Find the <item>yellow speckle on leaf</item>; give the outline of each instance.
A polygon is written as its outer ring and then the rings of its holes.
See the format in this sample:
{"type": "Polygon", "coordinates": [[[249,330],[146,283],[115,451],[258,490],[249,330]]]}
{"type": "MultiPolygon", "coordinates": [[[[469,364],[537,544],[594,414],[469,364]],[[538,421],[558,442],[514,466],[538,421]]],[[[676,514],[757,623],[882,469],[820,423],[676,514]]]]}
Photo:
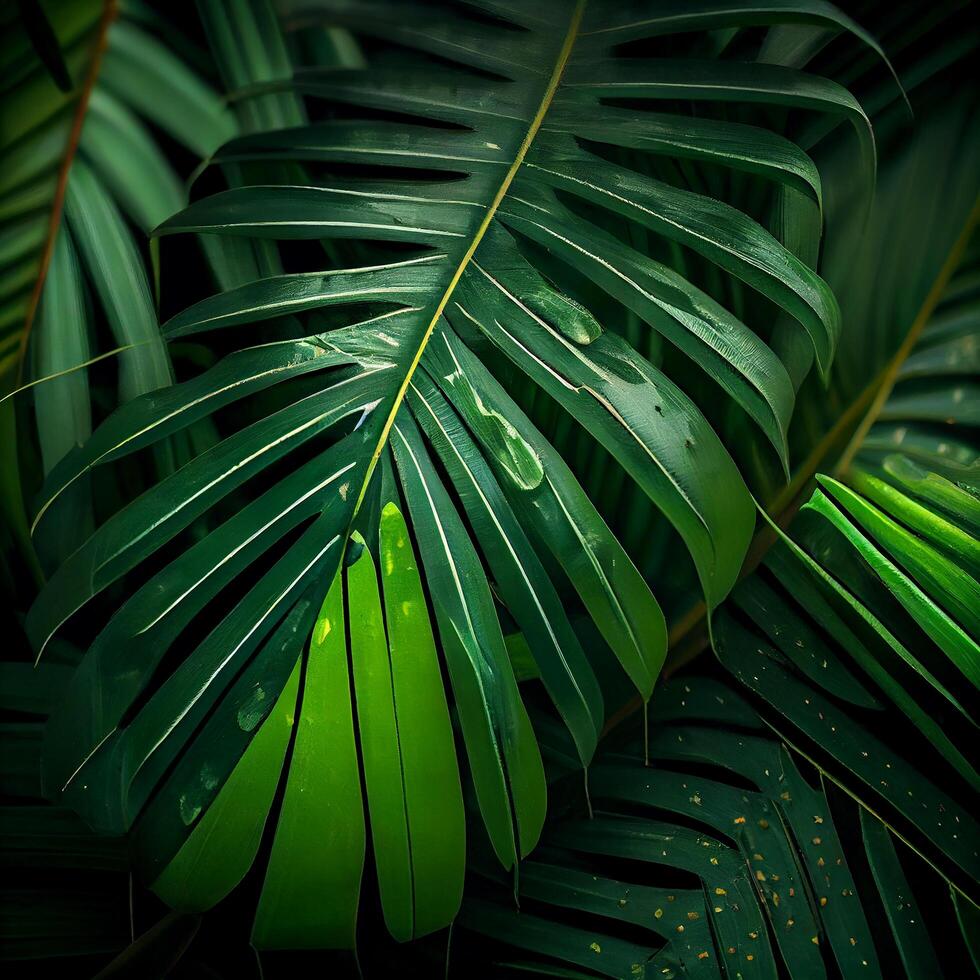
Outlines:
{"type": "Polygon", "coordinates": [[[590,949],[597,954],[601,953],[601,949],[600,945],[596,942],[592,942],[590,945],[590,949]]]}

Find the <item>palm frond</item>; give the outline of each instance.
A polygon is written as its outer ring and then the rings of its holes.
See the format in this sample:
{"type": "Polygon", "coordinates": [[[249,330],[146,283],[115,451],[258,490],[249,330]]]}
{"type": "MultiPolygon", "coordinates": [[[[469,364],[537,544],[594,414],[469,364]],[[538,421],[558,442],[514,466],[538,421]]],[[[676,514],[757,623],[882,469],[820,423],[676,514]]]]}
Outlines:
{"type": "MultiPolygon", "coordinates": [[[[26,43],[24,30],[7,35],[8,56],[15,59],[4,101],[4,173],[0,185],[3,245],[0,260],[0,374],[5,392],[21,379],[32,385],[41,468],[46,474],[72,449],[86,441],[101,413],[93,398],[85,365],[108,352],[118,360],[118,400],[124,401],[174,382],[170,356],[161,337],[143,243],[145,233],[186,204],[186,195],[174,167],[160,147],[160,130],[194,152],[205,154],[235,131],[231,117],[214,92],[129,13],[114,17],[115,5],[80,3],[59,6],[55,22],[75,88],[59,91],[26,43]]],[[[57,535],[41,530],[34,543],[43,566],[50,569],[66,556],[95,528],[90,490],[83,484],[73,487],[66,500],[65,525],[57,535]]],[[[5,508],[29,562],[32,558],[17,500],[4,494],[5,508]]],[[[5,440],[5,465],[17,472],[16,440],[5,440]]],[[[164,471],[175,463],[166,453],[159,460],[164,471]]]]}
{"type": "MultiPolygon", "coordinates": [[[[969,894],[980,870],[972,850],[977,831],[956,801],[980,784],[972,754],[978,663],[977,581],[969,544],[971,513],[977,509],[976,449],[969,450],[971,418],[943,415],[944,434],[936,431],[928,397],[921,412],[916,368],[943,335],[947,317],[977,335],[976,302],[970,287],[975,260],[967,259],[910,358],[911,375],[898,374],[897,384],[842,482],[825,476],[794,524],[793,537],[764,563],[762,571],[733,594],[733,602],[754,627],[769,635],[764,644],[724,612],[716,623],[716,651],[741,681],[792,719],[791,724],[828,754],[849,775],[837,777],[875,813],[885,807],[915,828],[908,834],[924,849],[938,849],[947,874],[969,894]],[[825,684],[816,666],[828,645],[842,648],[850,661],[871,678],[898,714],[887,727],[867,727],[825,697],[843,693],[825,684]],[[804,706],[797,705],[784,687],[778,695],[764,693],[766,672],[751,665],[757,656],[787,684],[795,684],[783,658],[799,663],[792,644],[813,658],[806,675],[804,706]],[[938,485],[956,494],[956,509],[908,493],[909,483],[938,485]],[[954,528],[943,553],[929,539],[936,521],[954,528]],[[934,805],[944,794],[933,783],[969,787],[934,805]],[[878,425],[891,434],[893,424],[904,430],[898,444],[878,435],[878,425]],[[891,778],[883,778],[879,763],[896,751],[891,778]],[[949,444],[969,454],[969,462],[950,460],[949,444]],[[926,778],[927,792],[909,782],[926,778]],[[911,453],[901,453],[906,438],[911,453]],[[889,732],[883,741],[873,732],[889,732]]],[[[946,397],[960,385],[957,364],[945,379],[946,397]]],[[[926,376],[926,385],[943,383],[942,363],[926,376]]]]}
{"type": "MultiPolygon", "coordinates": [[[[837,82],[802,70],[694,50],[662,57],[663,37],[781,23],[816,24],[868,38],[830,5],[690,3],[640,18],[627,6],[555,2],[531,5],[291,4],[285,20],[300,34],[340,24],[370,37],[363,67],[344,57],[294,75],[263,3],[246,5],[269,59],[263,72],[237,67],[217,5],[202,5],[246,134],[222,146],[201,178],[228,184],[160,224],[164,297],[172,235],[220,236],[235,257],[222,289],[178,312],[161,327],[166,340],[191,338],[211,353],[207,370],[123,403],[84,444],[53,466],[40,495],[36,528],[61,528],[66,491],[210,418],[222,436],[109,516],[61,563],[28,615],[27,631],[41,658],[54,632],[82,608],[106,608],[68,694],[48,728],[43,764],[46,790],[106,832],[133,832],[147,873],[176,905],[206,906],[247,872],[269,814],[276,828],[254,935],[260,944],[351,943],[365,829],[352,724],[406,763],[393,775],[362,759],[376,852],[387,800],[411,799],[410,756],[438,746],[452,787],[449,734],[402,727],[398,697],[363,718],[356,666],[366,642],[397,685],[397,636],[411,627],[438,637],[479,810],[500,864],[509,869],[536,844],[545,816],[545,780],[538,746],[507,652],[504,630],[524,633],[549,697],[571,734],[580,764],[589,763],[605,719],[600,686],[562,597],[575,595],[643,698],[648,698],[666,652],[664,614],[632,560],[537,421],[556,410],[585,430],[585,451],[607,453],[654,506],[689,554],[708,608],[718,607],[735,582],[755,526],[753,499],[699,395],[705,377],[730,411],[744,413],[785,468],[794,383],[784,360],[812,361],[826,378],[841,332],[837,301],[813,268],[760,223],[760,207],[727,203],[746,179],[806,201],[819,217],[821,186],[810,156],[780,133],[786,113],[809,111],[852,122],[869,190],[875,171],[871,128],[858,102],[837,82]],[[333,855],[345,854],[344,900],[297,916],[314,880],[327,887],[327,866],[292,875],[324,813],[292,804],[325,731],[316,717],[329,718],[343,801],[333,855]],[[389,604],[384,515],[398,515],[426,603],[389,604]],[[785,356],[748,320],[772,309],[786,313],[785,356]],[[368,595],[385,617],[350,615],[368,595]],[[222,888],[187,868],[222,868],[222,888]],[[308,124],[299,95],[320,107],[308,124]],[[334,661],[354,657],[354,682],[334,661]],[[652,337],[677,347],[680,368],[652,337]],[[595,292],[578,296],[584,272],[595,292]]],[[[455,863],[438,899],[397,884],[434,859],[424,848],[379,869],[387,922],[400,937],[448,923],[463,870],[455,863]]],[[[418,802],[391,831],[415,839],[418,802]]],[[[452,815],[452,838],[462,834],[462,812],[452,815]]]]}
{"type": "MultiPolygon", "coordinates": [[[[813,780],[811,766],[780,740],[740,691],[711,677],[694,675],[672,680],[659,689],[650,707],[657,722],[649,734],[650,767],[643,765],[642,744],[626,743],[602,758],[590,773],[595,818],[565,817],[546,830],[541,849],[522,866],[516,906],[508,886],[487,873],[464,904],[453,955],[458,967],[471,970],[481,957],[492,956],[497,975],[645,977],[777,977],[784,969],[790,976],[890,976],[903,969],[910,976],[954,975],[970,961],[965,947],[953,931],[941,946],[935,938],[935,921],[953,916],[952,898],[921,875],[922,865],[878,818],[838,792],[825,774],[813,780]]],[[[869,772],[888,781],[905,765],[863,734],[851,744],[867,747],[869,772]]],[[[918,774],[910,785],[953,823],[964,816],[955,803],[918,774]]],[[[856,683],[840,659],[824,668],[826,677],[856,683]]],[[[793,682],[782,678],[782,703],[795,705],[793,682]]],[[[965,840],[977,831],[970,816],[955,825],[965,840]]],[[[873,698],[865,689],[858,695],[866,710],[873,698]]]]}
{"type": "MultiPolygon", "coordinates": [[[[947,242],[948,260],[931,258],[936,283],[890,299],[888,329],[858,338],[880,351],[864,371],[878,375],[862,421],[851,420],[852,445],[837,443],[837,477],[817,476],[819,486],[755,572],[744,579],[712,618],[713,645],[725,676],[679,676],[660,688],[652,703],[648,747],[633,736],[592,766],[589,782],[595,819],[572,814],[553,822],[513,897],[488,874],[464,906],[460,921],[492,944],[460,942],[461,956],[490,954],[517,975],[622,976],[826,976],[834,968],[843,976],[948,976],[971,970],[971,916],[977,904],[979,826],[970,804],[978,785],[975,750],[977,637],[977,458],[970,363],[977,332],[975,177],[949,182],[932,233],[947,242]],[[904,320],[912,301],[924,312],[904,320]]],[[[908,236],[885,246],[883,229],[898,195],[935,186],[925,159],[946,159],[928,125],[883,177],[865,260],[900,276],[903,264],[916,273],[925,242],[908,236]]],[[[856,279],[842,297],[871,311],[876,288],[861,297],[856,279]]],[[[971,109],[954,103],[939,124],[958,128],[971,109]]]]}

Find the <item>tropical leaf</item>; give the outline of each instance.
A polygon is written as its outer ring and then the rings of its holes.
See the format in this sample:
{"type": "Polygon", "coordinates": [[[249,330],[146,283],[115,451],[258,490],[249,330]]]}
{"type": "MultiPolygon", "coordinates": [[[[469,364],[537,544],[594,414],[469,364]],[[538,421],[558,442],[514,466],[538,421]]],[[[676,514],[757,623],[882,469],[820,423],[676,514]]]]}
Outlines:
{"type": "MultiPolygon", "coordinates": [[[[499,975],[651,977],[794,976],[893,976],[904,968],[909,976],[953,975],[969,958],[954,934],[943,948],[934,940],[934,922],[954,914],[949,896],[936,887],[938,876],[923,877],[924,864],[875,817],[839,792],[773,734],[755,708],[732,687],[709,676],[693,675],[671,680],[655,694],[650,710],[657,721],[649,733],[650,767],[644,766],[642,742],[626,742],[593,765],[590,781],[595,817],[565,816],[547,830],[539,854],[522,866],[516,906],[507,886],[488,874],[464,905],[453,957],[464,970],[479,956],[492,955],[499,975]],[[487,950],[473,933],[494,940],[487,950]],[[573,966],[573,973],[562,974],[559,962],[573,966]]],[[[916,787],[934,804],[941,801],[961,818],[957,828],[966,840],[977,832],[973,819],[920,775],[916,787]]],[[[884,779],[896,770],[888,755],[873,751],[867,764],[884,779]]],[[[795,707],[794,688],[784,679],[782,694],[795,707]]]]}
{"type": "MultiPolygon", "coordinates": [[[[48,473],[68,451],[86,441],[91,432],[93,407],[87,366],[110,356],[118,358],[118,393],[111,404],[173,383],[170,357],[160,335],[144,244],[145,233],[185,204],[186,194],[154,131],[164,129],[184,146],[204,154],[234,132],[234,123],[215,93],[129,15],[89,2],[61,2],[53,6],[55,48],[62,52],[76,84],[58,91],[26,44],[24,31],[4,35],[11,69],[4,104],[4,174],[0,184],[0,211],[4,220],[0,267],[3,315],[0,330],[0,376],[5,395],[23,379],[32,390],[43,473],[48,473]],[[153,79],[154,99],[143,98],[149,88],[126,77],[127,66],[153,79]],[[179,95],[185,98],[176,123],[167,115],[179,95]]],[[[65,532],[52,535],[43,528],[33,541],[43,566],[51,569],[93,531],[91,488],[82,482],[65,498],[65,532]]],[[[4,497],[11,527],[21,529],[21,549],[28,564],[35,560],[17,503],[4,497]]],[[[158,459],[162,471],[174,466],[172,445],[158,459]]],[[[9,466],[16,466],[13,440],[6,444],[9,466]]]]}
{"type": "MultiPolygon", "coordinates": [[[[518,974],[560,975],[591,976],[892,976],[953,976],[970,972],[980,872],[975,849],[977,630],[976,532],[977,454],[968,375],[976,331],[976,175],[944,186],[947,208],[931,230],[949,256],[929,259],[935,280],[890,301],[891,325],[856,339],[876,352],[864,369],[877,375],[849,422],[814,440],[821,462],[838,457],[836,476],[817,476],[818,485],[786,533],[774,527],[776,544],[711,618],[713,645],[724,675],[681,675],[660,688],[649,709],[654,724],[646,739],[631,733],[591,768],[589,783],[594,819],[582,819],[580,802],[550,827],[514,898],[487,874],[460,916],[467,929],[492,941],[459,942],[457,956],[488,955],[518,974]]],[[[893,201],[914,187],[935,187],[933,162],[947,159],[929,124],[883,174],[864,261],[914,271],[932,240],[904,236],[886,247],[893,201]]],[[[949,106],[949,116],[932,124],[956,130],[975,110],[972,98],[949,106]]],[[[869,278],[862,297],[856,277],[841,294],[854,308],[872,309],[869,278]]],[[[830,391],[855,391],[854,363],[844,360],[830,391]]],[[[970,134],[959,149],[969,158],[977,149],[970,134]]]]}
{"type": "MultiPolygon", "coordinates": [[[[796,392],[793,421],[789,434],[791,480],[781,481],[759,449],[752,427],[739,426],[740,466],[759,503],[784,528],[810,494],[817,472],[830,472],[868,436],[863,420],[877,417],[899,366],[905,361],[963,253],[964,227],[977,198],[976,164],[980,162],[980,145],[975,138],[976,100],[971,90],[956,88],[957,72],[977,43],[976,36],[962,30],[955,8],[942,8],[921,25],[912,17],[893,22],[882,9],[879,19],[917,112],[913,125],[893,83],[870,58],[850,60],[845,48],[835,57],[830,46],[820,62],[837,68],[848,60],[845,76],[873,117],[883,165],[879,168],[876,202],[869,215],[856,206],[852,148],[846,132],[804,127],[803,143],[811,144],[824,178],[827,233],[820,268],[841,306],[845,328],[829,383],[825,386],[809,371],[811,352],[786,346],[786,322],[777,323],[772,343],[790,372],[796,392]],[[917,46],[927,32],[929,55],[917,46]],[[915,201],[916,215],[902,209],[908,201],[915,201]],[[959,94],[947,99],[950,83],[959,94]]],[[[704,605],[696,606],[687,593],[675,622],[670,671],[709,646],[704,605]]],[[[771,540],[768,529],[759,530],[751,552],[755,564],[771,540]]],[[[773,214],[780,223],[800,217],[796,211],[773,214]]],[[[875,435],[886,431],[880,422],[875,435]]]]}
{"type": "MultiPolygon", "coordinates": [[[[177,140],[188,146],[194,125],[202,138],[220,142],[227,113],[214,94],[140,24],[140,8],[130,3],[116,19],[116,4],[68,2],[15,4],[3,13],[3,170],[1,180],[3,315],[0,331],[0,384],[3,396],[3,576],[7,637],[2,665],[2,722],[4,868],[2,957],[25,964],[45,959],[89,976],[133,939],[134,909],[127,843],[119,837],[99,838],[72,811],[44,804],[37,766],[45,719],[64,692],[81,653],[56,641],[42,665],[32,666],[21,622],[12,612],[42,576],[34,549],[46,565],[71,552],[92,530],[95,513],[90,485],[80,484],[70,490],[59,535],[29,539],[22,494],[39,470],[45,473],[90,436],[92,421],[104,414],[106,387],[90,384],[85,365],[116,356],[120,370],[107,387],[109,405],[172,382],[170,359],[159,333],[145,245],[146,232],[186,202],[185,191],[155,132],[167,94],[188,83],[197,102],[177,140]],[[135,47],[144,70],[158,69],[157,103],[137,104],[139,92],[124,86],[114,92],[104,70],[135,47]],[[32,435],[37,439],[40,459],[32,458],[32,435]],[[19,375],[26,383],[10,392],[19,375]]],[[[15,975],[34,966],[8,965],[15,975]]]]}
{"type": "MultiPolygon", "coordinates": [[[[581,427],[580,451],[612,460],[690,557],[706,607],[716,609],[735,583],[756,524],[753,501],[703,392],[758,432],[777,471],[786,466],[796,364],[805,361],[827,377],[841,330],[833,292],[794,249],[818,249],[821,184],[810,156],[782,133],[787,112],[828,114],[855,124],[864,187],[874,182],[873,138],[860,104],[831,78],[741,57],[704,56],[685,33],[804,22],[869,38],[829,4],[699,4],[642,15],[614,4],[553,2],[542,5],[290,4],[284,18],[297,50],[316,33],[315,65],[296,71],[265,3],[240,5],[251,53],[241,57],[220,3],[200,8],[244,135],[225,143],[199,177],[201,188],[219,186],[158,226],[164,303],[169,263],[191,234],[206,236],[221,291],[196,300],[164,323],[163,337],[205,350],[205,369],[127,401],[46,476],[35,517],[38,533],[57,534],[70,493],[211,420],[218,435],[113,512],[60,564],[29,613],[26,631],[42,659],[54,633],[81,611],[99,625],[45,737],[44,788],[106,833],[133,833],[144,874],[178,907],[203,908],[220,898],[248,871],[268,824],[272,839],[253,937],[259,945],[351,945],[366,835],[359,777],[363,773],[372,833],[398,839],[377,862],[386,922],[400,939],[450,922],[463,868],[454,856],[439,891],[425,883],[435,870],[434,833],[462,840],[461,811],[439,832],[426,814],[458,779],[447,728],[411,721],[397,695],[403,632],[413,629],[432,672],[436,636],[478,809],[498,862],[508,869],[535,846],[545,817],[545,780],[537,741],[506,650],[505,633],[522,633],[549,698],[571,736],[579,766],[588,765],[605,719],[597,667],[607,647],[643,699],[649,697],[666,651],[664,615],[630,554],[562,457],[559,419],[581,427]],[[771,233],[759,220],[772,193],[807,201],[817,220],[771,233]],[[389,581],[385,515],[397,515],[413,555],[401,581],[389,581]],[[361,717],[361,655],[390,675],[394,699],[362,697],[379,712],[361,717]],[[348,27],[366,40],[364,62],[338,42],[323,59],[324,25],[348,27]],[[332,757],[331,784],[316,783],[317,806],[299,807],[314,758],[332,757]],[[317,862],[307,860],[309,836],[330,811],[338,836],[317,862]],[[443,781],[415,789],[410,761],[441,754],[443,781]],[[585,648],[568,607],[576,594],[602,639],[585,648]],[[786,355],[749,324],[782,310],[786,355]],[[316,889],[334,897],[313,909],[304,897],[316,889]],[[668,59],[657,48],[666,35],[681,41],[668,59]],[[756,188],[756,201],[738,200],[746,179],[756,188]],[[405,818],[385,823],[400,799],[405,818]],[[417,600],[388,605],[406,588],[417,600]]],[[[108,63],[105,83],[128,90],[143,48],[123,31],[126,55],[108,63]]],[[[156,124],[187,139],[179,106],[202,101],[181,88],[156,124]]],[[[428,686],[434,719],[446,694],[428,686]]]]}
{"type": "MultiPolygon", "coordinates": [[[[770,642],[764,644],[724,613],[715,624],[716,648],[721,659],[743,683],[779,709],[806,740],[813,742],[842,769],[837,778],[873,812],[891,814],[921,850],[940,852],[937,862],[961,890],[973,895],[980,868],[972,851],[972,831],[959,832],[959,802],[980,786],[972,745],[976,725],[977,607],[978,587],[970,558],[955,546],[970,536],[969,519],[978,491],[975,449],[970,463],[949,462],[944,439],[967,448],[970,419],[957,423],[952,398],[942,422],[950,436],[937,434],[931,413],[918,414],[918,397],[908,397],[923,381],[914,367],[909,377],[897,362],[890,391],[842,475],[845,482],[825,476],[794,524],[793,535],[732,598],[755,629],[761,625],[770,642]],[[838,647],[876,685],[895,716],[888,727],[868,726],[827,699],[827,692],[842,696],[810,668],[805,683],[791,678],[804,646],[820,661],[829,645],[838,647]],[[951,512],[908,492],[910,482],[948,487],[970,502],[951,512]],[[957,528],[943,554],[929,541],[934,519],[957,528]],[[762,588],[772,593],[783,612],[779,616],[770,603],[740,600],[762,588]],[[892,421],[903,430],[896,444],[878,436],[878,425],[891,432],[892,421]],[[798,685],[806,706],[791,705],[785,685],[798,685]],[[925,793],[914,783],[926,774],[939,785],[925,793]],[[876,769],[888,757],[895,775],[885,779],[876,769]],[[777,697],[768,686],[771,671],[782,691],[777,697]],[[915,457],[900,453],[907,438],[915,457]],[[765,668],[752,666],[755,657],[766,660],[765,668]]],[[[971,283],[976,261],[971,250],[924,329],[908,361],[920,363],[942,338],[950,318],[975,335],[980,324],[971,283]]],[[[944,380],[942,362],[925,379],[926,385],[956,391],[960,382],[957,365],[944,380]]]]}
{"type": "MultiPolygon", "coordinates": [[[[121,230],[108,233],[122,237],[127,255],[104,255],[83,241],[80,246],[96,281],[99,269],[132,267],[123,297],[149,291],[138,282],[146,278],[131,229],[122,230],[122,214],[145,233],[186,203],[179,179],[147,124],[168,132],[184,145],[204,156],[235,131],[233,122],[215,94],[157,40],[136,24],[133,15],[100,19],[99,3],[66,1],[54,5],[53,32],[59,54],[74,78],[74,85],[59,93],[27,45],[25,31],[5,33],[5,59],[8,67],[3,148],[6,162],[0,189],[0,211],[5,222],[0,278],[4,279],[2,369],[7,376],[25,347],[22,328],[33,321],[50,260],[61,229],[62,198],[67,189],[69,220],[83,239],[86,228],[105,233],[105,222],[118,223],[121,230]],[[134,65],[155,83],[151,86],[127,84],[126,65],[134,65]],[[72,181],[75,161],[84,164],[85,176],[72,181]],[[179,107],[179,120],[171,123],[167,113],[179,107]],[[177,95],[185,96],[184,105],[174,105],[177,95]],[[144,98],[152,86],[156,98],[144,98]]],[[[139,373],[145,361],[161,357],[138,331],[141,320],[153,315],[151,302],[133,325],[128,314],[114,320],[111,298],[102,297],[117,344],[135,346],[124,358],[139,373]]],[[[152,376],[134,390],[122,390],[125,399],[162,382],[152,376]]],[[[68,327],[85,339],[84,321],[74,318],[68,327]]]]}

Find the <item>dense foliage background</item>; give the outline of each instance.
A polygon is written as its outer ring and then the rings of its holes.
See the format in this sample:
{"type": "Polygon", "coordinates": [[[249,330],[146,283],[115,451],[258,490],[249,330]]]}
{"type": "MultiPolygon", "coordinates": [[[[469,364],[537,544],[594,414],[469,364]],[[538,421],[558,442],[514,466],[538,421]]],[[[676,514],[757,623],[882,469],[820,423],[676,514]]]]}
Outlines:
{"type": "Polygon", "coordinates": [[[962,977],[976,969],[980,862],[975,802],[980,572],[977,426],[980,140],[975,13],[964,3],[687,2],[202,0],[196,7],[125,0],[26,0],[3,9],[0,199],[0,556],[7,641],[0,666],[3,954],[13,975],[267,977],[326,970],[330,975],[643,977],[962,977]]]}

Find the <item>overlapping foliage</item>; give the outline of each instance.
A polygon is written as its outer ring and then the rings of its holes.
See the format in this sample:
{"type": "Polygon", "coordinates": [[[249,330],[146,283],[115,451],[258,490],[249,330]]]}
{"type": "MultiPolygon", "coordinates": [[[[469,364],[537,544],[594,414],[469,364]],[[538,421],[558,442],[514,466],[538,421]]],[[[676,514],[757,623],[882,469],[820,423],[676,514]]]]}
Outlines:
{"type": "MultiPolygon", "coordinates": [[[[669,682],[653,700],[648,754],[635,736],[612,749],[591,772],[592,821],[578,808],[555,824],[515,903],[505,888],[485,883],[462,915],[471,930],[513,947],[499,962],[518,975],[776,976],[783,969],[794,976],[954,976],[974,970],[978,826],[969,802],[976,792],[975,726],[977,477],[972,352],[977,334],[976,259],[975,102],[965,97],[922,125],[919,134],[884,165],[876,208],[857,259],[849,248],[841,266],[831,244],[826,265],[845,309],[859,311],[875,325],[843,351],[830,389],[849,424],[817,430],[802,466],[835,464],[794,520],[713,618],[714,645],[725,679],[691,674],[669,682]],[[910,195],[934,219],[924,237],[892,241],[894,209],[910,195]],[[935,179],[950,159],[946,181],[935,179]]],[[[803,399],[806,414],[827,414],[825,392],[819,402],[803,399]]]]}
{"type": "MultiPolygon", "coordinates": [[[[873,37],[829,3],[404,3],[289,0],[275,16],[266,2],[201,3],[198,12],[231,109],[148,33],[174,30],[151,9],[132,5],[94,45],[105,47],[76,149],[61,155],[74,104],[59,96],[31,122],[11,98],[12,151],[24,164],[9,181],[10,328],[27,318],[43,483],[29,512],[45,581],[24,625],[44,675],[73,671],[47,724],[40,764],[44,793],[104,834],[129,836],[139,877],[175,909],[198,912],[248,890],[251,940],[259,949],[354,948],[365,889],[400,942],[442,929],[457,916],[468,852],[478,854],[460,936],[482,932],[546,956],[520,968],[555,973],[555,957],[593,975],[729,975],[728,956],[746,976],[824,976],[827,948],[844,976],[883,973],[896,954],[874,937],[823,787],[813,788],[798,749],[860,801],[867,856],[885,904],[907,885],[883,816],[956,888],[961,915],[975,896],[972,819],[960,804],[974,790],[972,698],[957,686],[976,672],[974,298],[967,273],[929,324],[916,319],[976,196],[973,98],[954,99],[899,153],[909,126],[901,90],[873,37]],[[629,695],[649,699],[667,652],[667,627],[699,601],[711,622],[715,651],[742,695],[712,679],[672,684],[654,699],[649,771],[638,743],[590,768],[592,803],[627,815],[556,821],[529,862],[549,812],[590,764],[607,719],[629,695]],[[752,496],[776,516],[845,447],[838,479],[827,478],[760,569],[734,586],[769,541],[752,496]],[[644,887],[591,876],[600,856],[665,864],[701,878],[696,888],[644,887]],[[99,351],[94,333],[121,346],[116,396],[78,367],[99,351]],[[892,223],[910,188],[927,222],[913,248],[901,249],[892,223]],[[517,913],[489,881],[512,869],[520,898],[545,905],[517,913]],[[43,236],[51,187],[67,190],[57,238],[43,236]],[[880,736],[881,717],[910,728],[908,753],[880,736]],[[36,249],[48,263],[34,327],[36,249]],[[608,932],[585,925],[581,912],[618,920],[608,932]],[[925,187],[923,168],[946,166],[948,180],[925,187]],[[193,178],[188,206],[172,160],[193,178]],[[651,822],[648,807],[682,820],[651,822]]],[[[907,87],[925,89],[971,46],[936,29],[923,56],[912,25],[896,16],[892,52],[909,48],[907,87]]],[[[93,10],[49,11],[70,65],[91,55],[93,10]]],[[[55,85],[18,37],[18,98],[55,85]]],[[[891,916],[896,950],[908,967],[934,955],[910,924],[891,916]]],[[[17,539],[20,487],[4,498],[17,539]]]]}
{"type": "MultiPolygon", "coordinates": [[[[44,781],[105,832],[136,829],[155,868],[176,854],[276,701],[305,643],[325,586],[336,576],[355,527],[370,561],[381,560],[378,513],[410,513],[481,813],[495,851],[506,868],[535,845],[545,815],[544,774],[535,740],[512,673],[484,562],[506,608],[527,639],[542,680],[587,764],[604,720],[600,690],[532,539],[548,546],[643,696],[648,696],[664,650],[663,619],[652,596],[581,490],[473,351],[490,344],[591,431],[670,520],[690,552],[709,606],[729,591],[755,523],[751,500],[728,453],[698,409],[670,379],[551,282],[519,247],[518,234],[600,283],[710,372],[763,428],[782,455],[792,389],[785,370],[763,340],[672,269],[624,245],[557,195],[585,201],[605,224],[627,217],[739,277],[799,321],[798,337],[826,373],[840,328],[836,302],[820,278],[745,213],[587,151],[587,138],[612,149],[647,147],[649,121],[662,133],[654,152],[673,158],[706,158],[820,195],[814,168],[792,143],[736,124],[624,112],[598,99],[706,95],[705,80],[689,78],[695,62],[620,58],[616,46],[678,28],[660,15],[638,27],[629,13],[562,3],[500,21],[415,9],[407,46],[454,61],[452,70],[399,51],[366,67],[303,75],[299,91],[414,119],[341,119],[239,139],[220,149],[215,162],[333,164],[372,155],[356,174],[315,183],[248,184],[201,198],[157,231],[321,241],[326,258],[355,254],[333,244],[351,239],[379,259],[328,271],[269,274],[198,301],[163,325],[166,338],[222,335],[272,320],[261,346],[237,347],[193,379],[123,405],[82,448],[66,456],[47,479],[37,520],[56,521],[60,494],[93,470],[180,433],[186,426],[270,385],[315,372],[316,388],[289,386],[272,411],[214,445],[112,516],[62,564],[31,610],[26,627],[37,650],[83,604],[146,560],[234,490],[282,458],[303,460],[150,576],[123,604],[85,654],[65,706],[48,727],[44,781]],[[200,636],[134,715],[132,708],[166,655],[194,625],[200,636]],[[378,242],[411,246],[403,259],[383,261],[378,242]],[[226,612],[202,632],[198,623],[220,596],[226,612]],[[395,164],[424,172],[414,181],[389,175],[395,164]],[[691,150],[692,126],[705,133],[691,150]]],[[[724,101],[741,97],[849,114],[869,144],[868,122],[847,92],[830,81],[783,69],[721,62],[701,67],[724,101]]],[[[388,752],[428,754],[451,742],[450,729],[425,733],[399,725],[388,752]]],[[[354,14],[383,38],[405,43],[401,11],[381,5],[354,14]]],[[[304,708],[346,700],[347,678],[336,688],[303,669],[304,708]]],[[[283,846],[296,862],[314,808],[303,808],[283,846]]],[[[363,839],[363,820],[353,799],[338,840],[363,839]]],[[[705,9],[703,26],[738,23],[737,11],[705,9]]],[[[410,859],[432,860],[414,840],[412,807],[406,804],[410,859]]],[[[401,630],[401,608],[385,604],[387,631],[401,630]]],[[[263,815],[242,812],[255,848],[263,815]]],[[[234,848],[239,863],[228,883],[246,871],[249,848],[234,848]]],[[[210,889],[206,853],[192,885],[210,889]]],[[[270,802],[279,774],[269,766],[263,798],[270,802]]],[[[356,874],[337,905],[356,905],[356,874]]],[[[221,827],[197,830],[211,841],[234,831],[221,827]]],[[[348,616],[353,643],[369,624],[348,616]]],[[[337,733],[346,746],[356,776],[353,736],[337,733]]],[[[290,765],[301,765],[304,745],[297,738],[290,765]]],[[[340,614],[320,611],[321,632],[340,614]]],[[[291,812],[289,779],[280,822],[291,812]]]]}
{"type": "MultiPolygon", "coordinates": [[[[877,416],[886,434],[896,422],[898,439],[871,429],[844,483],[825,476],[793,525],[794,540],[786,536],[714,617],[714,649],[732,681],[685,675],[664,685],[651,706],[655,725],[647,745],[625,743],[593,767],[589,781],[596,817],[561,819],[546,836],[542,860],[524,865],[517,908],[505,889],[486,887],[464,907],[463,924],[541,959],[519,962],[521,971],[553,976],[553,960],[606,976],[778,976],[781,963],[791,977],[827,977],[826,946],[842,976],[947,976],[970,970],[969,951],[955,938],[933,941],[934,915],[951,919],[974,906],[980,869],[976,848],[980,827],[967,801],[977,791],[972,705],[977,689],[976,464],[950,454],[971,414],[957,410],[962,358],[943,356],[978,331],[973,250],[896,376],[896,388],[877,416]],[[665,871],[697,876],[696,888],[649,887],[665,871]],[[921,879],[926,862],[949,889],[932,910],[934,882],[921,879]],[[936,399],[946,409],[938,419],[953,431],[930,433],[936,399]],[[557,908],[589,914],[589,924],[554,916],[557,908]],[[617,860],[619,879],[606,870],[609,858],[617,860]],[[918,874],[918,888],[909,885],[908,865],[918,874]]],[[[965,942],[972,943],[973,920],[962,923],[965,942]]]]}

